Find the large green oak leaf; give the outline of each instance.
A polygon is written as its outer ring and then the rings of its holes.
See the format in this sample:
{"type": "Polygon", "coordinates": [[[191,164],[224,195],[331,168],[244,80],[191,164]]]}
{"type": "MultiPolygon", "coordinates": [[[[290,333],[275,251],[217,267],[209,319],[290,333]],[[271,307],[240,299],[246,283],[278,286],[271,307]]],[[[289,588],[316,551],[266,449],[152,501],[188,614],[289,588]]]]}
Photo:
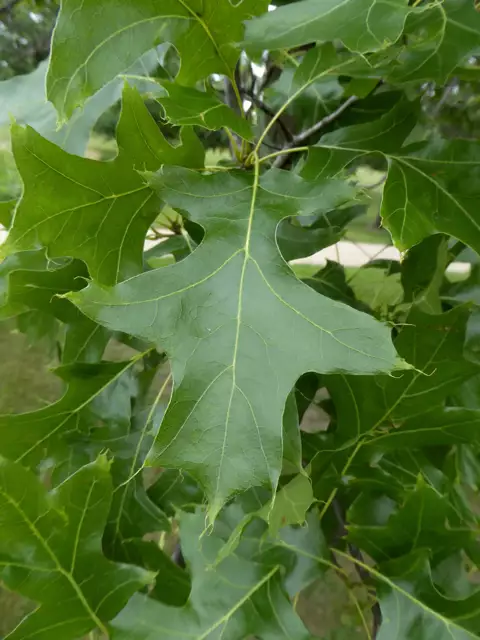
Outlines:
{"type": "Polygon", "coordinates": [[[110,505],[112,489],[108,460],[101,456],[96,462],[84,467],[49,494],[33,473],[19,465],[2,459],[0,463],[0,563],[2,580],[10,587],[38,603],[34,612],[25,618],[7,638],[11,640],[23,640],[34,637],[38,640],[74,640],[95,629],[107,633],[106,623],[120,611],[135,592],[152,582],[154,575],[145,570],[108,561],[102,553],[102,536],[110,505]]]}
{"type": "Polygon", "coordinates": [[[203,166],[204,152],[200,142],[191,129],[183,131],[183,145],[174,147],[166,141],[136,90],[127,86],[124,91],[122,113],[117,131],[118,155],[112,162],[103,162],[71,155],[45,139],[29,127],[23,128],[15,125],[12,132],[13,149],[16,163],[24,184],[24,191],[5,245],[2,249],[4,255],[41,246],[47,247],[49,257],[68,256],[79,258],[87,264],[91,276],[109,285],[143,271],[143,248],[146,232],[160,211],[160,200],[139,174],[138,170],[156,170],[164,163],[199,168],[203,166]]]}
{"type": "Polygon", "coordinates": [[[171,42],[180,54],[181,66],[177,79],[180,84],[191,85],[213,73],[220,73],[233,78],[235,66],[241,50],[234,44],[242,39],[244,31],[243,21],[265,11],[268,4],[267,0],[247,0],[234,4],[228,0],[139,0],[131,1],[104,0],[99,4],[98,0],[63,0],[53,38],[50,65],[47,77],[47,97],[55,106],[61,120],[68,119],[77,107],[120,73],[126,70],[144,53],[160,42],[171,42]]]}
{"type": "Polygon", "coordinates": [[[213,518],[231,494],[265,482],[275,489],[282,464],[282,417],[288,395],[298,378],[307,371],[371,374],[405,367],[392,346],[389,329],[372,318],[318,294],[297,279],[278,251],[274,233],[280,221],[288,216],[329,210],[353,197],[351,187],[335,180],[310,182],[289,172],[274,170],[260,176],[258,164],[254,174],[243,171],[206,175],[180,168],[165,168],[150,179],[164,201],[187,215],[207,231],[201,245],[183,262],[134,277],[110,289],[93,283],[83,291],[68,296],[85,314],[111,329],[121,330],[157,344],[170,355],[174,384],[172,399],[157,437],[151,461],[164,467],[181,468],[193,474],[205,487],[210,503],[210,514],[213,518]]]}

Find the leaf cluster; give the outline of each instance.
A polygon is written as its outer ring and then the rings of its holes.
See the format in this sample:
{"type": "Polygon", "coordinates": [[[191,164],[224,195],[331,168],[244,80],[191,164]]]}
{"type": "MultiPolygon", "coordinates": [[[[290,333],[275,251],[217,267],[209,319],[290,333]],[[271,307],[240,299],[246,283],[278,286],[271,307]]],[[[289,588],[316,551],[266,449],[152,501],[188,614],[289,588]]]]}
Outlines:
{"type": "Polygon", "coordinates": [[[474,73],[480,41],[480,15],[472,1],[298,0],[269,11],[265,0],[135,0],[63,0],[58,16],[48,64],[0,86],[17,120],[11,126],[12,148],[22,194],[0,204],[0,222],[9,232],[0,250],[0,319],[55,345],[55,373],[65,386],[60,399],[33,412],[0,416],[0,579],[36,605],[7,637],[13,640],[75,640],[87,636],[123,640],[243,638],[306,640],[313,636],[297,605],[307,589],[333,572],[349,591],[364,638],[384,640],[480,639],[478,486],[480,482],[479,184],[480,152],[478,140],[438,134],[423,96],[432,88],[452,92],[454,79],[474,73]],[[294,263],[338,242],[365,213],[381,190],[381,222],[402,254],[401,262],[374,259],[352,274],[335,261],[301,275],[294,263]],[[116,132],[117,154],[107,162],[84,153],[95,121],[121,97],[121,112],[116,132]],[[229,153],[205,154],[204,131],[227,137],[229,153]],[[26,103],[25,96],[46,79],[46,102],[26,103]],[[174,137],[166,139],[152,114],[152,101],[174,137]],[[383,178],[366,185],[358,176],[366,168],[383,178]],[[459,263],[466,272],[460,281],[451,276],[459,263]],[[111,356],[118,344],[130,357],[111,356]]]}

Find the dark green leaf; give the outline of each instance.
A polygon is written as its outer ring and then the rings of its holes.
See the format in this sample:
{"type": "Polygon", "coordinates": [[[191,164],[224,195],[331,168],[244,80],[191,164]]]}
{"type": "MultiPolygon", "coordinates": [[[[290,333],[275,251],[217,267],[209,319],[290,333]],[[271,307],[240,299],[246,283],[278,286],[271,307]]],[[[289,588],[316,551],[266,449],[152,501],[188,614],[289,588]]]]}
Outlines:
{"type": "Polygon", "coordinates": [[[327,260],[327,265],[312,276],[303,280],[305,283],[319,293],[330,298],[344,303],[359,309],[366,311],[367,307],[356,300],[354,291],[347,281],[344,267],[337,262],[327,260]]]}
{"type": "Polygon", "coordinates": [[[450,234],[458,238],[476,250],[480,250],[480,226],[476,218],[478,194],[476,185],[480,158],[477,144],[436,138],[430,142],[401,147],[416,123],[415,108],[403,103],[373,122],[347,127],[323,136],[318,147],[312,150],[304,175],[312,180],[314,176],[335,175],[355,159],[374,151],[383,153],[389,161],[389,171],[383,194],[382,211],[383,224],[389,229],[398,248],[404,250],[419,242],[425,237],[438,231],[450,234]]]}
{"type": "Polygon", "coordinates": [[[348,511],[348,539],[367,553],[378,562],[382,562],[411,553],[420,549],[432,547],[432,536],[436,536],[433,554],[442,559],[468,545],[470,539],[474,539],[473,531],[459,529],[458,516],[447,500],[419,476],[415,490],[409,493],[401,507],[385,496],[361,494],[348,511]]]}
{"type": "Polygon", "coordinates": [[[436,4],[428,11],[409,17],[406,28],[407,45],[399,56],[398,64],[388,72],[389,79],[393,82],[434,81],[441,85],[448,79],[458,65],[466,61],[471,56],[476,54],[480,45],[480,14],[471,0],[446,0],[440,4],[436,4]]]}
{"type": "Polygon", "coordinates": [[[277,228],[277,241],[282,255],[286,261],[307,257],[339,241],[343,236],[346,225],[365,211],[362,206],[353,206],[341,209],[337,209],[314,217],[313,221],[309,220],[304,223],[298,223],[294,220],[283,220],[277,228]]]}
{"type": "Polygon", "coordinates": [[[152,501],[169,515],[173,516],[176,511],[188,511],[197,505],[202,504],[204,497],[202,492],[193,478],[187,473],[173,469],[163,471],[157,481],[148,489],[148,493],[152,501]]]}
{"type": "Polygon", "coordinates": [[[343,376],[330,377],[326,382],[336,407],[339,438],[343,441],[357,438],[369,431],[374,431],[383,425],[398,426],[398,421],[424,412],[443,403],[446,397],[455,387],[478,371],[477,366],[464,358],[463,351],[466,326],[470,311],[467,305],[439,315],[425,314],[414,308],[407,318],[394,343],[399,353],[415,366],[416,370],[389,377],[343,376]],[[442,365],[445,361],[449,363],[447,368],[442,365]]]}
{"type": "Polygon", "coordinates": [[[110,625],[112,640],[146,640],[152,638],[193,637],[199,639],[222,635],[225,640],[240,640],[253,633],[263,639],[308,640],[310,636],[295,613],[281,587],[279,568],[234,555],[230,555],[212,570],[213,565],[224,541],[214,533],[204,537],[205,515],[200,511],[196,514],[182,514],[180,521],[180,532],[183,552],[193,576],[191,596],[186,606],[181,608],[168,607],[143,595],[135,595],[124,610],[110,625]]]}
{"type": "Polygon", "coordinates": [[[393,429],[386,433],[374,436],[365,446],[365,454],[380,451],[394,451],[402,449],[410,449],[427,447],[432,444],[437,446],[466,443],[480,443],[480,413],[477,409],[455,408],[450,407],[442,410],[435,410],[407,420],[398,429],[393,429]]]}
{"type": "Polygon", "coordinates": [[[419,309],[427,313],[437,314],[441,313],[442,309],[440,294],[449,257],[448,248],[448,239],[440,234],[425,238],[423,242],[409,250],[402,264],[402,284],[404,291],[405,302],[412,303],[414,302],[419,309]]]}
{"type": "Polygon", "coordinates": [[[201,176],[188,170],[165,169],[153,178],[153,183],[168,205],[189,212],[190,218],[206,228],[205,240],[192,256],[175,265],[151,272],[109,290],[91,284],[85,291],[70,297],[88,315],[111,329],[124,331],[161,345],[170,355],[176,388],[158,436],[152,460],[163,466],[184,468],[203,483],[212,506],[209,514],[213,517],[232,493],[262,482],[276,488],[282,460],[282,417],[286,399],[296,380],[306,371],[371,373],[406,366],[396,358],[387,329],[364,314],[323,297],[298,282],[281,257],[274,240],[277,223],[288,215],[330,209],[350,196],[350,189],[333,181],[310,183],[288,172],[271,171],[263,176],[230,172],[226,175],[201,176]],[[293,335],[302,336],[302,341],[293,342],[293,335]],[[211,456],[212,446],[220,455],[211,456]]]}
{"type": "Polygon", "coordinates": [[[152,582],[153,574],[138,568],[124,566],[110,562],[102,554],[101,539],[110,504],[112,489],[108,461],[102,457],[94,463],[83,468],[49,495],[34,474],[18,465],[3,460],[0,466],[0,549],[3,569],[2,576],[7,585],[37,602],[39,606],[8,637],[13,640],[35,637],[41,640],[74,640],[94,629],[106,632],[106,623],[119,612],[134,592],[152,582]]]}
{"type": "Polygon", "coordinates": [[[388,46],[396,41],[402,33],[406,17],[412,9],[406,0],[394,0],[388,3],[377,0],[324,0],[321,4],[316,0],[304,0],[293,4],[285,6],[248,22],[245,39],[247,46],[257,50],[290,48],[309,43],[321,41],[341,40],[349,50],[360,52],[374,51],[388,46]]]}
{"type": "Polygon", "coordinates": [[[68,438],[85,438],[93,426],[112,421],[116,424],[120,421],[120,434],[124,432],[129,423],[130,397],[122,391],[114,396],[115,403],[107,403],[107,408],[100,395],[123,376],[144,355],[142,354],[128,362],[116,363],[84,364],[67,365],[56,370],[57,375],[69,383],[68,389],[63,397],[57,402],[35,412],[15,415],[5,415],[0,417],[0,451],[1,455],[26,465],[34,467],[45,457],[51,456],[60,462],[68,458],[69,453],[68,438]]]}

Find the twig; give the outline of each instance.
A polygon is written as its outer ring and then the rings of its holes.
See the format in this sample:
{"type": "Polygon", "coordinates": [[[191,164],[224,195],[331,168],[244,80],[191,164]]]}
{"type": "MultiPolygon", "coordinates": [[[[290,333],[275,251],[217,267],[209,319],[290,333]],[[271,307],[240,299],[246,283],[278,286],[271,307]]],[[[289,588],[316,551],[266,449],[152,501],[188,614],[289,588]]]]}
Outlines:
{"type": "MultiPolygon", "coordinates": [[[[355,96],[351,96],[335,110],[313,125],[295,136],[287,146],[286,144],[284,151],[287,152],[293,148],[297,147],[324,128],[329,124],[335,120],[355,102],[359,99],[355,96]]],[[[282,167],[287,160],[286,156],[279,155],[279,156],[272,166],[276,167],[282,167]]]]}
{"type": "Polygon", "coordinates": [[[449,266],[466,248],[466,244],[460,241],[457,241],[449,250],[449,257],[447,262],[447,266],[449,266]]]}
{"type": "Polygon", "coordinates": [[[184,557],[179,543],[178,542],[175,548],[171,557],[173,562],[178,566],[181,568],[185,569],[186,565],[184,557]]]}
{"type": "Polygon", "coordinates": [[[294,143],[297,145],[303,142],[332,122],[336,119],[355,102],[359,99],[355,96],[351,96],[337,108],[337,109],[326,116],[318,122],[294,137],[294,143]]]}
{"type": "MultiPolygon", "coordinates": [[[[272,109],[257,96],[250,92],[244,90],[243,94],[255,104],[255,106],[265,113],[267,115],[272,118],[275,116],[275,111],[272,109]]],[[[289,130],[284,121],[280,116],[277,121],[279,126],[284,134],[286,139],[293,142],[294,137],[293,133],[289,130]]]]}

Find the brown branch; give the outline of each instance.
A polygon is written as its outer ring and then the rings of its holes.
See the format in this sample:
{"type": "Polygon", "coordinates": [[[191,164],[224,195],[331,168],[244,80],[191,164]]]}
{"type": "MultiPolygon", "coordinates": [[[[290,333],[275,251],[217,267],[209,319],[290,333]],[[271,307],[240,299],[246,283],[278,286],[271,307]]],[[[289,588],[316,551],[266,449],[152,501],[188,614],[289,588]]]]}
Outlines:
{"type": "MultiPolygon", "coordinates": [[[[349,108],[352,104],[359,99],[355,96],[351,96],[334,111],[326,116],[318,122],[293,137],[289,144],[285,146],[284,150],[287,151],[292,148],[300,146],[313,135],[317,133],[335,120],[349,108]]],[[[288,161],[288,156],[279,156],[272,166],[281,168],[288,161]]]]}

